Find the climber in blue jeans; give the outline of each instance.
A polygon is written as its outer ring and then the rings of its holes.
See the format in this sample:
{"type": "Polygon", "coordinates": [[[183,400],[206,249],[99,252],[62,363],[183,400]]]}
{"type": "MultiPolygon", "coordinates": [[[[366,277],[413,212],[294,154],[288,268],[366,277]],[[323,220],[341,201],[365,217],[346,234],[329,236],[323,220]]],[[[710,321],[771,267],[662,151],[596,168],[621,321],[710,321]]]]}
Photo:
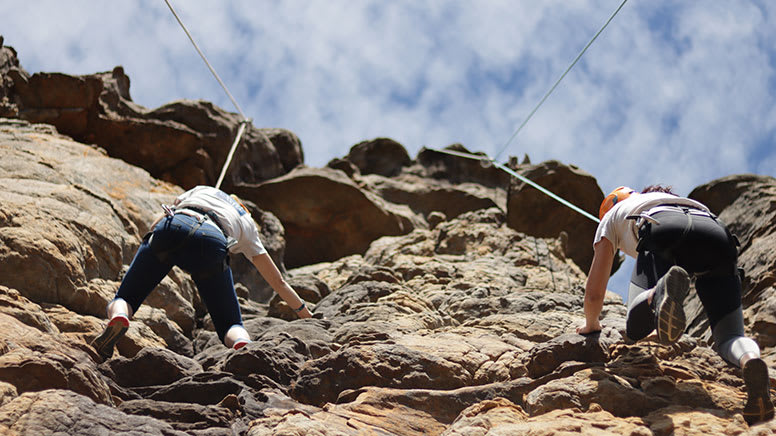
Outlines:
{"type": "Polygon", "coordinates": [[[171,207],[163,206],[165,213],[152,224],[151,231],[144,238],[114,298],[107,306],[109,320],[105,330],[91,343],[104,359],[112,357],[115,344],[128,329],[130,319],[147,297],[175,265],[190,274],[211,317],[219,338],[229,348],[239,349],[251,341],[243,325],[239,303],[235,291],[229,260],[229,253],[240,253],[246,256],[275,291],[302,318],[311,318],[311,314],[297,294],[284,279],[259,239],[258,229],[251,215],[238,198],[212,187],[198,186],[180,195],[171,207]]]}
{"type": "Polygon", "coordinates": [[[626,187],[617,188],[604,199],[599,210],[600,221],[594,240],[594,257],[586,284],[584,307],[586,323],[576,331],[581,334],[590,334],[601,330],[599,319],[614,257],[618,249],[635,258],[636,262],[629,287],[626,335],[633,340],[640,340],[656,330],[658,341],[665,344],[675,343],[685,330],[686,319],[683,306],[693,276],[697,294],[709,319],[715,349],[723,359],[741,369],[747,392],[747,400],[743,410],[744,417],[749,424],[774,418],[774,409],[770,396],[768,367],[761,358],[759,346],[744,334],[741,281],[737,267],[738,242],[724,224],[702,203],[676,195],[667,187],[652,185],[639,192],[626,187]]]}

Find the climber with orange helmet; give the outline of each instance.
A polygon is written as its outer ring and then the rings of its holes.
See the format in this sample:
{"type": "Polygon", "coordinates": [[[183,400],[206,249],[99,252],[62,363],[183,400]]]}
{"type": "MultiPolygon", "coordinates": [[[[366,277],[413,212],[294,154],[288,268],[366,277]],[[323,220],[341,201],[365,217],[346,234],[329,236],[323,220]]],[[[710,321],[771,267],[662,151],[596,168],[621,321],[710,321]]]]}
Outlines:
{"type": "Polygon", "coordinates": [[[145,236],[114,298],[107,307],[109,321],[104,331],[91,344],[104,359],[112,357],[115,343],[127,332],[130,319],[145,299],[175,265],[190,273],[201,297],[211,316],[218,337],[229,348],[239,349],[250,342],[250,337],[243,325],[240,308],[235,291],[229,261],[229,253],[241,253],[251,261],[263,277],[285,302],[302,318],[312,317],[305,304],[288,284],[260,241],[257,226],[251,215],[239,199],[213,187],[198,186],[178,196],[172,207],[163,205],[164,213],[151,226],[152,231],[145,236]]]}
{"type": "Polygon", "coordinates": [[[715,349],[724,360],[742,369],[748,397],[743,412],[747,422],[752,423],[774,418],[774,408],[770,397],[768,367],[761,358],[759,346],[744,334],[740,276],[737,268],[738,242],[723,223],[702,203],[675,195],[669,187],[652,185],[639,192],[627,187],[619,187],[606,196],[599,210],[600,221],[594,237],[594,256],[586,284],[584,301],[585,325],[576,330],[581,334],[590,334],[601,330],[599,319],[612,266],[618,249],[637,260],[628,290],[628,309],[626,319],[626,335],[633,340],[640,340],[656,330],[658,342],[669,344],[676,342],[685,330],[686,319],[683,305],[691,284],[691,277],[695,277],[695,289],[709,319],[715,349]]]}

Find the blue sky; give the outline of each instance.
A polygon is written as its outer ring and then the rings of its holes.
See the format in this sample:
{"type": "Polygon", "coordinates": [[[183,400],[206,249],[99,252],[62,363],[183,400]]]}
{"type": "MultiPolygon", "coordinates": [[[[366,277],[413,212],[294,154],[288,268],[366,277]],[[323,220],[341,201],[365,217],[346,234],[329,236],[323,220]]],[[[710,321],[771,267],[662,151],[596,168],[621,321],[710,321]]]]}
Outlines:
{"type": "MultiPolygon", "coordinates": [[[[322,166],[360,141],[386,135],[405,145],[412,156],[423,146],[442,147],[456,142],[493,156],[622,0],[508,0],[348,1],[340,0],[234,1],[170,0],[247,115],[260,127],[289,128],[301,138],[307,165],[322,166]]],[[[530,156],[533,162],[555,159],[574,164],[594,175],[605,192],[623,184],[638,188],[656,182],[671,184],[683,195],[696,186],[727,175],[745,172],[776,176],[776,1],[709,1],[631,0],[502,155],[530,156]]],[[[162,1],[101,2],[77,1],[4,2],[0,7],[0,33],[18,52],[23,67],[30,73],[42,71],[85,75],[122,65],[130,77],[133,100],[149,109],[177,99],[205,99],[231,111],[235,109],[203,64],[162,1]]]]}

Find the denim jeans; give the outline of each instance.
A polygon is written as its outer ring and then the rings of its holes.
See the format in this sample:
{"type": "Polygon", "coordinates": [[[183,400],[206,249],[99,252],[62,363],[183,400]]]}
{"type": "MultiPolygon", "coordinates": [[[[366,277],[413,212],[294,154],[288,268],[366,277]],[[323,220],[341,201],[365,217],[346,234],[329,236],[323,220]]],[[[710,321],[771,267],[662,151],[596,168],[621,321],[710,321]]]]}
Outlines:
{"type": "Polygon", "coordinates": [[[219,337],[222,341],[229,328],[234,325],[242,325],[241,313],[234,287],[232,273],[228,263],[228,255],[226,238],[218,228],[208,223],[199,223],[197,219],[191,216],[179,213],[172,217],[165,217],[142,242],[115,296],[124,299],[132,308],[134,314],[144,300],[174,266],[178,266],[190,274],[196,285],[199,293],[210,314],[219,337]]]}

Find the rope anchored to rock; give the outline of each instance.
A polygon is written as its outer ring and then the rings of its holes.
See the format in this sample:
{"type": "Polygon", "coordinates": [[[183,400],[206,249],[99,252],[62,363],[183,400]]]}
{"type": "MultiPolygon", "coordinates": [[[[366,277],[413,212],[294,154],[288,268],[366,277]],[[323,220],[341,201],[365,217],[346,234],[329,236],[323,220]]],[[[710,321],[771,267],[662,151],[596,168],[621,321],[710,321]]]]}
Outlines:
{"type": "Polygon", "coordinates": [[[238,132],[228,154],[218,179],[214,187],[219,189],[238,145],[245,130],[247,125],[253,121],[247,117],[214,68],[210,63],[171,4],[169,0],[165,0],[166,4],[194,47],[210,71],[221,86],[235,107],[242,118],[238,132]]]}
{"type": "Polygon", "coordinates": [[[556,194],[541,186],[535,182],[520,174],[503,164],[496,162],[486,155],[480,154],[481,155],[460,152],[452,150],[427,148],[430,150],[441,153],[479,161],[483,164],[489,166],[494,166],[504,171],[512,176],[533,187],[555,200],[586,217],[597,223],[601,222],[598,218],[587,212],[556,194]]]}

